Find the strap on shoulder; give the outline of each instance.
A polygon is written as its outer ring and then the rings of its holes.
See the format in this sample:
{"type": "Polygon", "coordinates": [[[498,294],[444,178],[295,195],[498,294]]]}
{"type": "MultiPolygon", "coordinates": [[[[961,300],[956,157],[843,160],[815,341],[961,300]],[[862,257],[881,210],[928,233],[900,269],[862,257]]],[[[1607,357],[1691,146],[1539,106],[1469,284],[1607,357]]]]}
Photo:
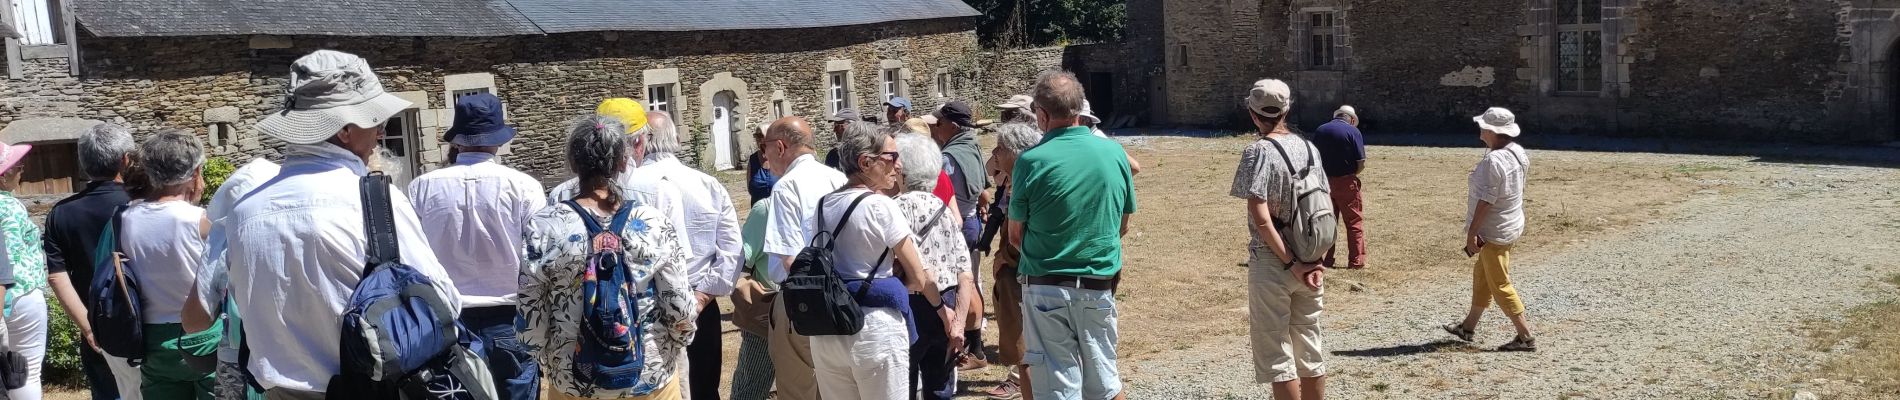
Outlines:
{"type": "MultiPolygon", "coordinates": [[[[824,232],[830,237],[835,238],[837,232],[841,231],[846,225],[850,218],[854,213],[856,208],[867,198],[874,193],[868,191],[857,196],[847,208],[836,225],[832,229],[824,232]]],[[[819,216],[821,217],[818,221],[819,225],[823,223],[822,215],[824,207],[821,200],[819,207],[819,216]]],[[[835,240],[830,240],[825,245],[826,250],[835,247],[835,240]]]]}
{"type": "Polygon", "coordinates": [[[938,224],[942,219],[943,215],[947,213],[948,208],[949,208],[947,203],[940,207],[939,209],[927,223],[919,229],[916,233],[920,238],[928,236],[932,232],[932,228],[938,224]]]}
{"type": "Polygon", "coordinates": [[[1309,164],[1306,169],[1296,171],[1294,166],[1290,159],[1290,157],[1282,145],[1277,140],[1270,138],[1264,138],[1271,143],[1282,157],[1285,165],[1288,169],[1289,175],[1296,179],[1303,179],[1304,175],[1311,169],[1311,157],[1309,157],[1309,164]]]}
{"type": "MultiPolygon", "coordinates": [[[[630,218],[631,210],[638,204],[631,202],[622,202],[616,212],[611,219],[607,230],[619,236],[624,230],[627,223],[630,218]]],[[[684,229],[684,227],[675,227],[675,229],[684,229]]]]}
{"type": "Polygon", "coordinates": [[[360,179],[361,193],[364,216],[367,260],[363,275],[368,276],[377,265],[387,262],[400,262],[399,249],[395,232],[390,190],[390,177],[380,172],[372,172],[360,179]]]}
{"type": "Polygon", "coordinates": [[[567,206],[578,214],[590,236],[604,230],[590,211],[573,200],[566,200],[561,203],[567,206]]]}

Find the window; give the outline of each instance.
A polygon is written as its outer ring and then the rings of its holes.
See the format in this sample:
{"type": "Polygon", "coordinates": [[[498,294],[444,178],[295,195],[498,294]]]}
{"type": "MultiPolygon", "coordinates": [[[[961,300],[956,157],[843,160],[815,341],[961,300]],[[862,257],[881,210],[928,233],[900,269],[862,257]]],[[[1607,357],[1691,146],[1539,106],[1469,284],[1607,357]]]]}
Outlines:
{"type": "Polygon", "coordinates": [[[935,84],[935,93],[936,97],[943,98],[951,97],[950,84],[949,86],[950,76],[948,73],[940,73],[936,75],[935,84]]]}
{"type": "Polygon", "coordinates": [[[774,121],[785,116],[785,101],[782,99],[774,99],[772,102],[772,115],[774,121]]]}
{"type": "Polygon", "coordinates": [[[1313,69],[1328,69],[1335,68],[1338,64],[1336,49],[1338,35],[1337,24],[1337,13],[1332,11],[1321,11],[1308,13],[1306,66],[1313,69]]]}
{"type": "Polygon", "coordinates": [[[827,115],[831,115],[852,107],[850,103],[848,87],[848,72],[842,71],[837,71],[828,73],[828,110],[827,115]]]}
{"type": "Polygon", "coordinates": [[[1179,66],[1186,66],[1189,64],[1188,53],[1188,47],[1185,45],[1177,45],[1177,58],[1179,66]]]}
{"type": "Polygon", "coordinates": [[[20,43],[26,45],[54,45],[67,43],[64,27],[64,17],[58,0],[21,0],[13,3],[13,21],[16,21],[16,33],[20,34],[20,43]]]}
{"type": "Polygon", "coordinates": [[[235,130],[231,123],[221,122],[209,124],[207,138],[209,143],[206,143],[211,147],[218,147],[228,145],[235,144],[234,140],[236,136],[235,130]]]}
{"type": "Polygon", "coordinates": [[[672,114],[676,114],[672,100],[675,96],[676,84],[664,84],[660,85],[650,85],[647,89],[647,100],[646,105],[648,111],[662,111],[672,114]]]}
{"type": "Polygon", "coordinates": [[[1556,58],[1557,92],[1596,92],[1601,90],[1602,67],[1601,0],[1558,0],[1555,11],[1557,28],[1557,51],[1556,58]]]}
{"type": "Polygon", "coordinates": [[[901,69],[892,68],[892,69],[883,69],[882,78],[883,100],[887,101],[895,97],[899,97],[905,95],[901,77],[901,69]]]}
{"type": "Polygon", "coordinates": [[[482,93],[490,93],[489,88],[477,88],[473,89],[469,89],[455,90],[451,91],[453,98],[458,99],[471,95],[482,93]]]}

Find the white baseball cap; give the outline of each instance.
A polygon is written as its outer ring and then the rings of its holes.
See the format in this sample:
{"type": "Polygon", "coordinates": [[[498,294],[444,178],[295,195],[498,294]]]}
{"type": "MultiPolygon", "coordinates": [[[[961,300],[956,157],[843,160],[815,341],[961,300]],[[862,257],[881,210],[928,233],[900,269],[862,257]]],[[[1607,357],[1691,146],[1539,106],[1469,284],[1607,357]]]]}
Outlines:
{"type": "Polygon", "coordinates": [[[1521,134],[1521,128],[1515,121],[1515,117],[1513,113],[1507,109],[1500,107],[1491,107],[1485,111],[1482,115],[1474,117],[1473,120],[1482,128],[1504,136],[1517,137],[1521,134]]]}
{"type": "Polygon", "coordinates": [[[347,125],[355,125],[361,128],[380,126],[413,103],[385,92],[378,78],[364,59],[352,54],[330,50],[319,50],[293,61],[283,109],[268,116],[256,127],[264,133],[293,144],[312,144],[326,141],[347,125]]]}
{"type": "Polygon", "coordinates": [[[1291,104],[1291,89],[1285,82],[1275,79],[1262,79],[1254,83],[1246,100],[1249,111],[1267,118],[1276,118],[1286,114],[1291,104]]]}

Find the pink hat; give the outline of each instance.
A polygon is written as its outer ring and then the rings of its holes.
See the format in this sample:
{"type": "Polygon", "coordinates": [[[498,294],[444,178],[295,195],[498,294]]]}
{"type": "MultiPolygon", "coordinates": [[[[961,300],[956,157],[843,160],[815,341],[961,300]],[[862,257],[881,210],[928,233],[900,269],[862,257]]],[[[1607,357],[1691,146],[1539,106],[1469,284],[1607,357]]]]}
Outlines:
{"type": "Polygon", "coordinates": [[[32,147],[30,144],[22,144],[10,145],[0,141],[0,173],[11,170],[25,157],[32,147]]]}

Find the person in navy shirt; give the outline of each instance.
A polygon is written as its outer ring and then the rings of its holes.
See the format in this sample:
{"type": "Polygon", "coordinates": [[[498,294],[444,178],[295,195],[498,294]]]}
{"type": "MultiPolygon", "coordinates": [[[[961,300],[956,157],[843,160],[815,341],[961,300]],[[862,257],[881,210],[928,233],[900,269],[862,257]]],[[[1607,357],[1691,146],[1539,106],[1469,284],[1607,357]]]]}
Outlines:
{"type": "MultiPolygon", "coordinates": [[[[1355,109],[1349,105],[1344,105],[1334,112],[1334,119],[1320,126],[1312,135],[1312,143],[1319,150],[1324,170],[1328,173],[1332,200],[1338,217],[1346,226],[1348,254],[1347,269],[1361,269],[1365,267],[1367,259],[1366,251],[1367,247],[1363,222],[1364,216],[1359,173],[1363,171],[1366,158],[1363,136],[1358,127],[1360,121],[1355,109]]],[[[1329,251],[1322,264],[1331,269],[1336,265],[1333,251],[1329,251]]]]}

